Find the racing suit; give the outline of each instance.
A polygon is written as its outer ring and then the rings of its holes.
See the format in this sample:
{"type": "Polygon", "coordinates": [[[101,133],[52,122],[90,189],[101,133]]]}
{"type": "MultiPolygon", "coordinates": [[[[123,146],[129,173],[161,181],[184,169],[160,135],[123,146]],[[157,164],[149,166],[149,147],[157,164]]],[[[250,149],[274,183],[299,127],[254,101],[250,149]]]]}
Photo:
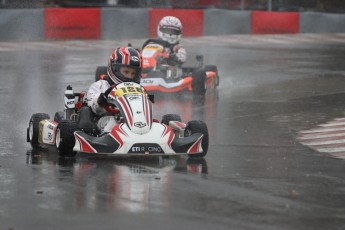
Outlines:
{"type": "Polygon", "coordinates": [[[103,80],[99,80],[93,83],[89,88],[87,92],[87,101],[88,105],[96,115],[100,117],[98,121],[97,120],[97,125],[102,134],[103,133],[110,132],[111,130],[117,123],[114,117],[114,116],[109,115],[109,113],[101,106],[97,102],[100,95],[100,94],[105,92],[110,87],[115,84],[108,75],[103,80]]]}

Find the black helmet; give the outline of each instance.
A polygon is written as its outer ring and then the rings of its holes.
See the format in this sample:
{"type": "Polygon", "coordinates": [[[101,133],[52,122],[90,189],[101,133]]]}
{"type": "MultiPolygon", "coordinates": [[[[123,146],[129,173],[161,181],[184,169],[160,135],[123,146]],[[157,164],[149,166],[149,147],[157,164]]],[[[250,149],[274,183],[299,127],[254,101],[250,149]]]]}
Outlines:
{"type": "Polygon", "coordinates": [[[108,73],[110,77],[114,82],[116,84],[118,84],[124,82],[133,82],[140,83],[141,78],[142,66],[142,57],[140,52],[134,48],[132,47],[119,47],[121,48],[116,48],[112,53],[109,59],[108,66],[108,73]],[[126,66],[135,69],[135,75],[133,79],[128,78],[123,75],[120,70],[120,68],[124,66],[126,66]]]}

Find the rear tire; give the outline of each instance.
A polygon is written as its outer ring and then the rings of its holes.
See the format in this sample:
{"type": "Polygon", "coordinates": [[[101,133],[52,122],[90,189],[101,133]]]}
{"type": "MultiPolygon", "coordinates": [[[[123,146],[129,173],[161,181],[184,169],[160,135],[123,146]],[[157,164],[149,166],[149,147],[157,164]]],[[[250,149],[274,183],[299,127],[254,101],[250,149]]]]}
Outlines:
{"type": "Polygon", "coordinates": [[[101,75],[107,74],[107,66],[98,66],[95,73],[95,81],[101,80],[101,78],[102,80],[101,75]]]}
{"type": "Polygon", "coordinates": [[[186,137],[190,136],[195,133],[200,133],[204,135],[202,139],[202,146],[203,152],[201,153],[187,155],[190,157],[196,158],[200,158],[206,156],[208,150],[209,142],[209,136],[207,126],[205,122],[200,120],[192,120],[194,121],[189,121],[186,126],[184,136],[186,137]]]}
{"type": "Polygon", "coordinates": [[[49,115],[44,113],[37,113],[32,115],[30,120],[29,122],[29,126],[27,129],[27,142],[30,142],[32,148],[36,149],[40,148],[39,137],[39,123],[43,120],[50,119],[49,115]]]}
{"type": "Polygon", "coordinates": [[[63,120],[65,120],[64,116],[64,112],[56,112],[54,116],[54,121],[56,121],[58,123],[63,120]]]}
{"type": "Polygon", "coordinates": [[[204,69],[206,73],[207,72],[210,71],[218,73],[217,67],[214,65],[205,65],[204,69]]]}
{"type": "Polygon", "coordinates": [[[74,132],[77,131],[77,124],[75,121],[67,120],[62,120],[57,126],[55,143],[56,145],[57,152],[58,152],[60,156],[71,156],[75,155],[75,152],[73,152],[73,148],[75,143],[74,132]]]}
{"type": "Polygon", "coordinates": [[[205,71],[201,69],[198,69],[194,71],[192,75],[192,91],[194,95],[199,96],[205,95],[206,91],[206,73],[205,71]]]}
{"type": "Polygon", "coordinates": [[[181,115],[175,114],[167,114],[163,116],[161,122],[162,124],[169,125],[169,122],[172,121],[177,121],[181,122],[182,120],[180,116],[181,115]]]}
{"type": "Polygon", "coordinates": [[[219,86],[219,76],[217,66],[213,65],[206,65],[204,68],[205,72],[210,72],[208,71],[213,72],[217,73],[216,74],[215,85],[216,86],[214,87],[219,86]]]}

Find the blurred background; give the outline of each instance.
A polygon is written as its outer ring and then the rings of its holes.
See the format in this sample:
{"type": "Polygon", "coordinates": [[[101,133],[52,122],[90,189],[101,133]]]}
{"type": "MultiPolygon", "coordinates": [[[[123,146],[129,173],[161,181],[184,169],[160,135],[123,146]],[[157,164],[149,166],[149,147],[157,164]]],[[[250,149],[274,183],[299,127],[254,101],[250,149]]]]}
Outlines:
{"type": "Polygon", "coordinates": [[[93,0],[0,0],[0,8],[31,8],[54,7],[138,7],[161,8],[214,8],[234,10],[253,10],[286,11],[301,11],[299,12],[307,11],[322,12],[341,13],[345,12],[345,0],[187,0],[189,1],[181,0],[97,0],[99,1],[93,0]]]}

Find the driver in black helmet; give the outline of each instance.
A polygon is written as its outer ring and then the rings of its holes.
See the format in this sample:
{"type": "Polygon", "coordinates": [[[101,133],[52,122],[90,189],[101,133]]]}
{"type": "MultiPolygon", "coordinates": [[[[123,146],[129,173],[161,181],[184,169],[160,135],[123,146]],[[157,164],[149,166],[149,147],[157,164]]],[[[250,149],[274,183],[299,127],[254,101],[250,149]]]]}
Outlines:
{"type": "Polygon", "coordinates": [[[107,112],[104,107],[108,105],[107,100],[108,95],[115,86],[123,82],[133,82],[140,83],[141,77],[142,65],[142,61],[141,54],[135,49],[131,47],[121,47],[115,49],[112,53],[109,59],[107,71],[108,75],[103,79],[93,83],[89,88],[87,93],[87,97],[88,105],[96,115],[101,116],[97,123],[98,128],[100,129],[101,133],[110,132],[114,125],[118,124],[117,123],[114,117],[107,115],[107,112]]]}

